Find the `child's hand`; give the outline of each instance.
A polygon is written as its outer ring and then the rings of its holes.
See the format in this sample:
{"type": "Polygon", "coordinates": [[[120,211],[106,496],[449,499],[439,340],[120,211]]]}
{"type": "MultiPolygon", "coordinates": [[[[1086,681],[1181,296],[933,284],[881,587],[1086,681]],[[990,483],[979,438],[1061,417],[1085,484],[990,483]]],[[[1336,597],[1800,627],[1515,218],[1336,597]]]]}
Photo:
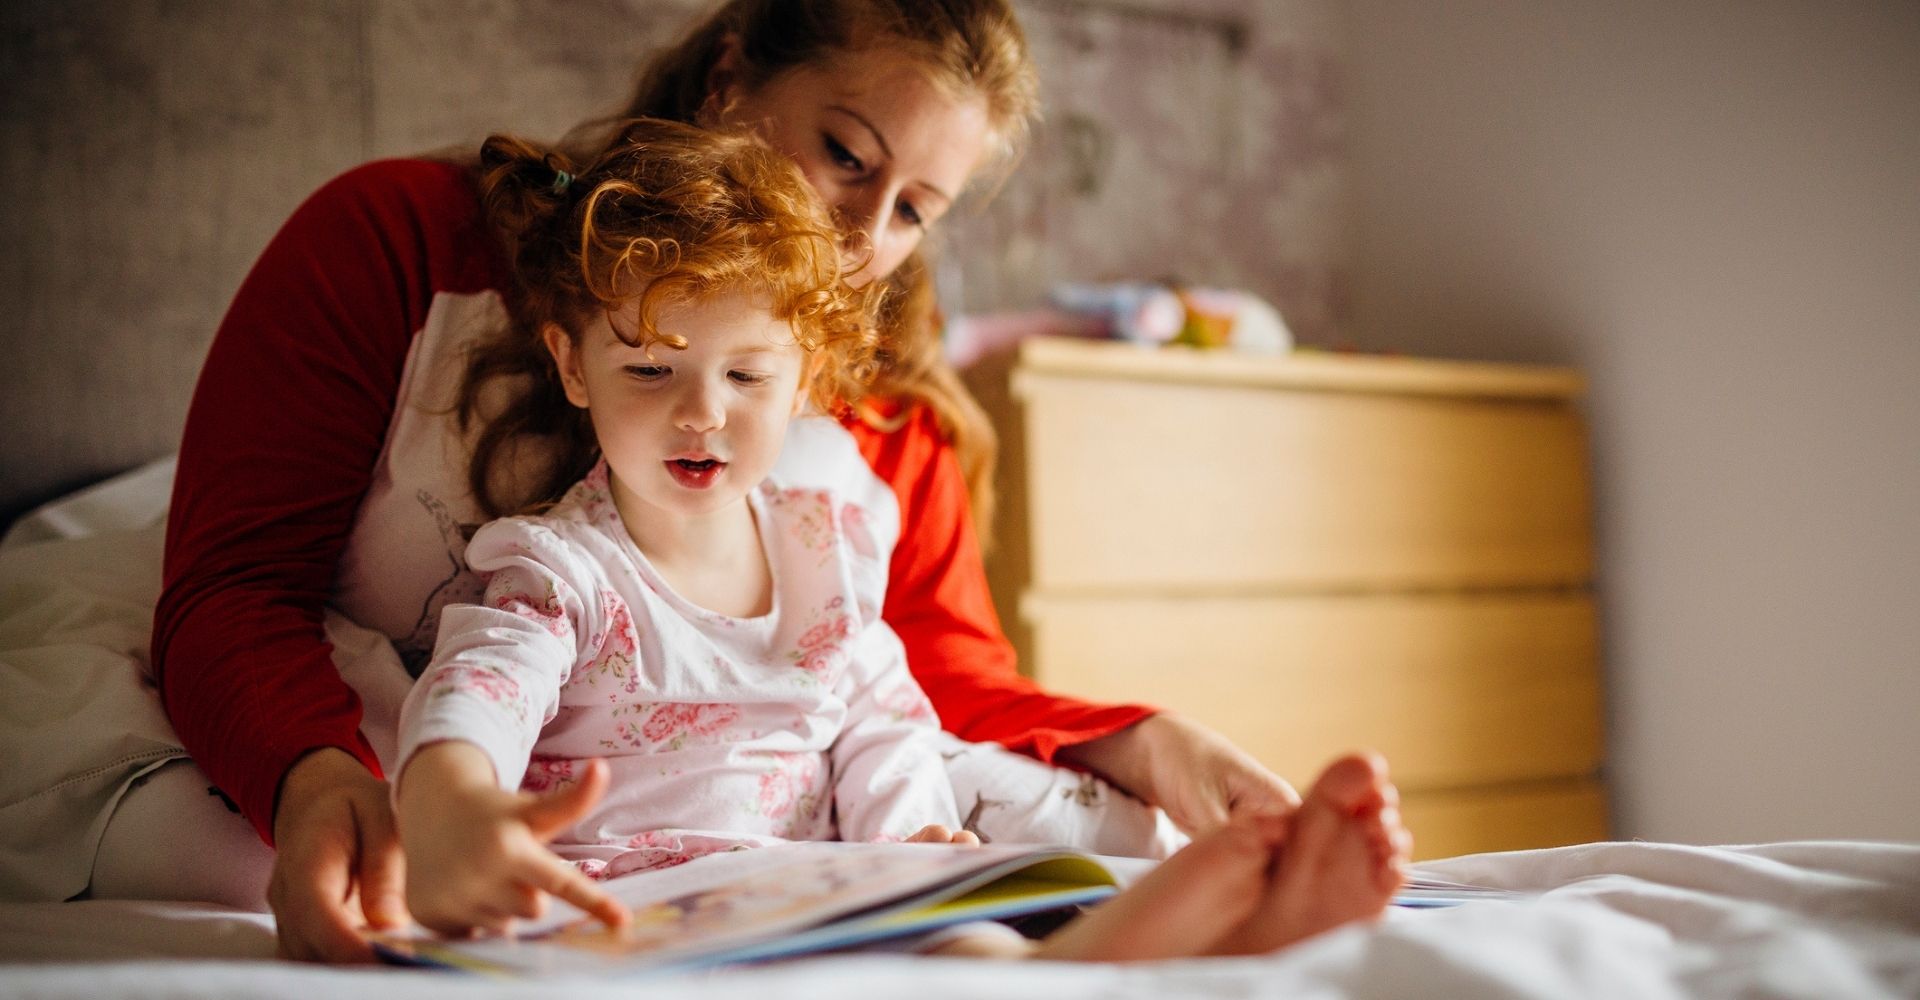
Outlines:
{"type": "Polygon", "coordinates": [[[502,933],[514,917],[533,919],[544,914],[547,894],[557,895],[614,928],[630,918],[627,909],[543,845],[587,812],[603,794],[609,781],[605,762],[592,760],[580,781],[540,797],[505,792],[495,784],[491,762],[475,746],[447,741],[423,749],[407,764],[398,800],[398,821],[406,858],[408,906],[418,923],[443,935],[462,936],[478,931],[502,933]]]}
{"type": "Polygon", "coordinates": [[[905,842],[914,843],[948,843],[975,846],[979,846],[981,842],[978,836],[973,832],[964,830],[952,830],[940,824],[933,824],[925,827],[906,838],[905,842]]]}

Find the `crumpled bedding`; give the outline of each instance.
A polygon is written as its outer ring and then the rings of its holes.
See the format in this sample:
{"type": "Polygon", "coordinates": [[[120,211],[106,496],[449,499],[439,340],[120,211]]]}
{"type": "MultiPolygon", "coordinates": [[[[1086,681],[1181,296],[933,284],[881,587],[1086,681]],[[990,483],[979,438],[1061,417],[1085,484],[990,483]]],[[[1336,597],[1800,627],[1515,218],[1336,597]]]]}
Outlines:
{"type": "MultiPolygon", "coordinates": [[[[14,523],[0,542],[0,762],[0,900],[67,900],[86,889],[107,820],[132,783],[167,763],[187,758],[150,681],[148,647],[158,591],[174,460],[167,458],[47,505],[14,523]]],[[[385,637],[329,609],[322,623],[342,674],[361,696],[369,741],[382,760],[391,759],[398,712],[409,680],[385,637]]]]}
{"type": "Polygon", "coordinates": [[[271,917],[196,904],[120,902],[0,905],[0,993],[23,997],[161,996],[354,997],[391,992],[462,999],[554,996],[590,988],[594,997],[671,997],[704,1000],[911,995],[920,1000],[964,998],[1359,997],[1600,998],[1736,997],[1905,998],[1920,996],[1920,845],[1807,842],[1734,847],[1609,843],[1451,859],[1422,866],[1422,875],[1538,892],[1524,899],[1475,902],[1446,910],[1394,911],[1380,925],[1340,929],[1269,956],[1113,965],[996,962],[883,955],[842,955],[665,978],[502,980],[441,971],[394,968],[326,968],[273,961],[271,917]]]}
{"type": "Polygon", "coordinates": [[[133,780],[185,755],[146,676],[152,611],[158,592],[171,461],[52,504],[16,522],[0,545],[0,760],[7,762],[0,769],[0,899],[65,899],[87,887],[95,850],[112,810],[133,780]],[[83,725],[84,719],[114,719],[115,725],[83,725]]]}
{"type": "MultiPolygon", "coordinates": [[[[1379,926],[1345,928],[1270,956],[1102,966],[972,961],[875,954],[828,956],[767,966],[637,980],[509,981],[422,970],[325,968],[274,961],[271,916],[203,904],[118,901],[0,902],[0,995],[15,997],[171,996],[360,997],[372,991],[461,998],[550,996],[570,986],[589,986],[596,997],[669,995],[699,1000],[911,995],[917,998],[1300,997],[1920,997],[1920,845],[1813,842],[1730,847],[1614,842],[1459,858],[1423,865],[1422,875],[1537,893],[1517,901],[1484,901],[1444,910],[1394,912],[1379,926]]],[[[128,780],[181,754],[150,690],[140,684],[170,466],[164,462],[25,518],[0,546],[0,858],[0,900],[60,899],[84,886],[100,821],[128,780]],[[89,732],[113,746],[80,745],[63,721],[103,706],[131,724],[118,733],[89,732]]]]}

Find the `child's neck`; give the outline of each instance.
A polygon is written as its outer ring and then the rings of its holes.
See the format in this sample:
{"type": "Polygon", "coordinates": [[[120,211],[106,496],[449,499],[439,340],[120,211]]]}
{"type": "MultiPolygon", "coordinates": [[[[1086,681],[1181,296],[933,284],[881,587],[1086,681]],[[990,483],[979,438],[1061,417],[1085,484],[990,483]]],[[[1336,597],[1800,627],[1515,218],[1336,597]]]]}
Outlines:
{"type": "Polygon", "coordinates": [[[629,537],[677,594],[701,608],[732,617],[747,618],[763,616],[771,610],[773,589],[772,574],[753,509],[745,496],[719,510],[703,515],[682,515],[650,506],[616,484],[611,492],[629,537]]]}

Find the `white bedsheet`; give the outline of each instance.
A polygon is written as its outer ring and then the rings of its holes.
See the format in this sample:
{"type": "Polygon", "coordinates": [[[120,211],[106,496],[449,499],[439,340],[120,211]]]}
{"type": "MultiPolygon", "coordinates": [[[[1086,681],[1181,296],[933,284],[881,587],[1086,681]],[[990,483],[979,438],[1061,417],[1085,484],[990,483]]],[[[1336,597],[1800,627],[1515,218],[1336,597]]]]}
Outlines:
{"type": "Polygon", "coordinates": [[[18,997],[170,996],[359,997],[392,993],[465,999],[576,995],[758,1000],[816,997],[1018,998],[1301,997],[1637,998],[1700,997],[1920,998],[1920,846],[1823,842],[1716,848],[1640,843],[1613,843],[1459,858],[1422,866],[1427,875],[1543,892],[1522,902],[1479,902],[1444,911],[1396,912],[1381,926],[1343,929],[1270,956],[1101,966],[932,959],[879,955],[839,956],[660,979],[509,981],[427,970],[322,968],[273,961],[270,917],[186,904],[111,902],[0,905],[0,994],[18,997]]]}
{"type": "MultiPolygon", "coordinates": [[[[570,983],[602,996],[691,997],[697,1000],[873,996],[1021,998],[1212,996],[1367,997],[1920,997],[1920,845],[1808,843],[1714,849],[1630,842],[1467,857],[1423,866],[1427,875],[1544,893],[1523,902],[1486,902],[1438,912],[1397,912],[1381,927],[1344,929],[1273,956],[1113,966],[1001,963],[876,955],[842,956],[674,978],[570,983]]],[[[26,518],[0,548],[0,880],[2,898],[57,898],[84,885],[97,829],[89,829],[132,776],[180,753],[140,675],[170,466],[160,464],[26,518]],[[67,720],[106,710],[126,724],[103,745],[77,744],[67,720]]],[[[196,904],[93,901],[74,903],[0,902],[0,997],[188,996],[353,997],[391,993],[466,998],[558,996],[557,983],[500,981],[421,970],[321,968],[274,961],[270,917],[196,904]]]]}

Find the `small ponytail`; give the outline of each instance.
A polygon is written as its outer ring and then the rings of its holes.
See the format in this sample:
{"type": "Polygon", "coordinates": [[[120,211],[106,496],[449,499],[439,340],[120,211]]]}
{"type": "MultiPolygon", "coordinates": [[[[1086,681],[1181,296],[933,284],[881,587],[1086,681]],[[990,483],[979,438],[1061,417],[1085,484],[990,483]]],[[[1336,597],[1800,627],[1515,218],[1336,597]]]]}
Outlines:
{"type": "Polygon", "coordinates": [[[576,186],[571,182],[582,168],[560,150],[545,148],[515,136],[499,134],[488,137],[479,152],[479,183],[484,211],[502,241],[509,260],[518,265],[521,251],[533,234],[546,229],[572,207],[576,186]]]}

